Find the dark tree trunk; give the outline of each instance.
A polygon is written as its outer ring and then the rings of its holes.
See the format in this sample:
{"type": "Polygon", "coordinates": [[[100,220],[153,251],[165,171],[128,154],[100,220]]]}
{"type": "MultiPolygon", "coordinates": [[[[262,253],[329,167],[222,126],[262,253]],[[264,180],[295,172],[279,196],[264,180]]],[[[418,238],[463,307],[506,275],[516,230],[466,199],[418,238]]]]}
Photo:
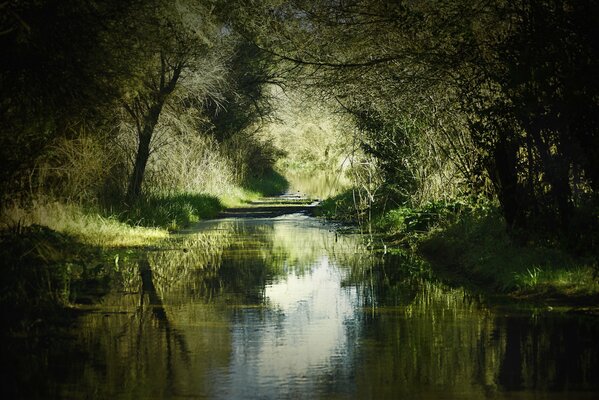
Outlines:
{"type": "Polygon", "coordinates": [[[142,102],[139,98],[135,107],[131,107],[125,103],[125,107],[136,123],[139,142],[135,162],[129,183],[127,193],[128,200],[132,202],[139,198],[142,188],[145,171],[150,154],[150,145],[155,128],[157,124],[164,105],[168,96],[174,91],[182,70],[184,64],[180,64],[174,68],[171,78],[167,80],[166,65],[165,59],[162,56],[161,61],[162,68],[160,75],[160,83],[149,105],[139,106],[142,102]]]}
{"type": "Polygon", "coordinates": [[[146,167],[150,154],[150,145],[153,133],[158,121],[163,105],[163,100],[149,109],[148,114],[145,119],[142,131],[138,133],[138,147],[134,165],[127,192],[127,196],[129,200],[134,201],[140,196],[146,167]]]}
{"type": "Polygon", "coordinates": [[[518,183],[517,166],[518,159],[517,152],[517,146],[505,138],[501,138],[494,147],[492,155],[493,157],[491,165],[489,167],[489,174],[497,191],[503,214],[509,228],[522,230],[526,228],[526,213],[527,201],[518,183]]]}

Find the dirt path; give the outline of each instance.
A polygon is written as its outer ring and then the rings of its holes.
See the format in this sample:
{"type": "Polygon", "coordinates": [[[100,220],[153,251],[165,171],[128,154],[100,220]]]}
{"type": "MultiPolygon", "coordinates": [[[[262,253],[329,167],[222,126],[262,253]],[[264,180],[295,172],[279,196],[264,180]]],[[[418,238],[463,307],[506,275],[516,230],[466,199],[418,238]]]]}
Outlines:
{"type": "Polygon", "coordinates": [[[280,196],[272,197],[266,197],[250,203],[247,207],[231,208],[222,211],[217,218],[272,218],[284,215],[298,213],[306,215],[313,215],[314,210],[319,202],[304,196],[298,193],[287,193],[280,196]]]}

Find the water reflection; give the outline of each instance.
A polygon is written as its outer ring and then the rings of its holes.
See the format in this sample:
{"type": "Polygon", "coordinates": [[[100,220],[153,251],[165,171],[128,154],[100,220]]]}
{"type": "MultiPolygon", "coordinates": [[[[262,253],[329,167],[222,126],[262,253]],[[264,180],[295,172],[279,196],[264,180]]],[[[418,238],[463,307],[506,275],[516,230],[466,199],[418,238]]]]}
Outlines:
{"type": "MultiPolygon", "coordinates": [[[[269,311],[245,310],[237,314],[233,322],[233,343],[234,349],[230,369],[227,375],[235,377],[235,385],[222,394],[223,398],[244,398],[248,393],[255,393],[268,398],[283,398],[296,397],[299,393],[310,394],[319,393],[318,387],[324,377],[337,375],[338,361],[348,356],[349,344],[345,326],[354,319],[357,296],[354,287],[339,291],[343,273],[330,265],[328,257],[323,256],[312,264],[309,271],[300,275],[292,274],[268,284],[265,289],[265,301],[269,311]]],[[[221,386],[226,387],[225,381],[221,386]]]]}
{"type": "Polygon", "coordinates": [[[174,239],[171,249],[149,252],[118,264],[111,289],[93,311],[82,317],[70,337],[46,366],[44,397],[83,398],[428,398],[591,398],[599,392],[599,347],[594,338],[599,337],[599,323],[594,319],[544,312],[499,313],[463,289],[448,287],[436,281],[425,264],[411,254],[376,256],[365,250],[359,236],[340,236],[312,218],[294,216],[271,220],[226,220],[206,222],[174,239]],[[50,373],[54,367],[62,373],[50,373]]]}

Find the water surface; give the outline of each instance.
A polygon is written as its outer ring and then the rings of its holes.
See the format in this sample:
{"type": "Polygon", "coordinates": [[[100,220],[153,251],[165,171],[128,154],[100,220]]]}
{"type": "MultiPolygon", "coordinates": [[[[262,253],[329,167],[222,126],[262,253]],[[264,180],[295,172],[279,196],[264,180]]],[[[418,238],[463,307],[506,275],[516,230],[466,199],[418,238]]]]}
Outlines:
{"type": "Polygon", "coordinates": [[[308,217],[294,215],[271,219],[230,219],[204,222],[177,237],[170,249],[147,251],[139,256],[118,260],[112,268],[109,291],[70,327],[68,337],[54,340],[44,352],[24,351],[17,364],[20,397],[61,398],[108,398],[321,399],[477,399],[482,398],[515,399],[599,398],[599,326],[598,319],[541,309],[489,306],[480,296],[438,282],[424,263],[409,255],[375,255],[367,251],[357,235],[339,235],[329,226],[308,217]]]}

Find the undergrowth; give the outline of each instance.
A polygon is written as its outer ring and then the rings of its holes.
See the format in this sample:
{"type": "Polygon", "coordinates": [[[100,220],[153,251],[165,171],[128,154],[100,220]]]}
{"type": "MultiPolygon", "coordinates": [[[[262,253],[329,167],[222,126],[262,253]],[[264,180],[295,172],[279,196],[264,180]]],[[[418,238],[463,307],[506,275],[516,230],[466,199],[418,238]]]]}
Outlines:
{"type": "MultiPolygon", "coordinates": [[[[419,253],[432,264],[438,272],[449,280],[483,287],[492,292],[509,293],[518,297],[548,297],[596,300],[599,295],[599,272],[591,248],[585,253],[570,250],[566,240],[561,241],[532,236],[522,243],[508,234],[508,229],[497,205],[490,202],[473,199],[459,199],[452,201],[428,202],[418,207],[403,206],[385,210],[376,205],[370,213],[371,219],[365,222],[371,224],[374,232],[382,237],[388,247],[407,247],[419,253]]],[[[357,208],[351,190],[322,202],[319,212],[321,216],[348,222],[364,221],[365,211],[357,208]]]]}
{"type": "Polygon", "coordinates": [[[508,234],[505,223],[496,208],[487,211],[475,210],[464,214],[458,219],[450,223],[440,225],[421,239],[418,244],[418,250],[437,267],[478,284],[489,287],[496,291],[523,295],[544,293],[553,296],[589,296],[599,294],[599,284],[592,258],[588,255],[573,255],[559,243],[536,242],[532,240],[527,243],[518,243],[508,234]]]}
{"type": "Polygon", "coordinates": [[[211,195],[201,194],[181,193],[183,194],[163,195],[158,195],[141,198],[133,204],[126,207],[118,213],[119,219],[130,225],[152,227],[159,227],[173,230],[188,226],[203,219],[214,218],[223,208],[221,201],[217,198],[211,195]]]}

